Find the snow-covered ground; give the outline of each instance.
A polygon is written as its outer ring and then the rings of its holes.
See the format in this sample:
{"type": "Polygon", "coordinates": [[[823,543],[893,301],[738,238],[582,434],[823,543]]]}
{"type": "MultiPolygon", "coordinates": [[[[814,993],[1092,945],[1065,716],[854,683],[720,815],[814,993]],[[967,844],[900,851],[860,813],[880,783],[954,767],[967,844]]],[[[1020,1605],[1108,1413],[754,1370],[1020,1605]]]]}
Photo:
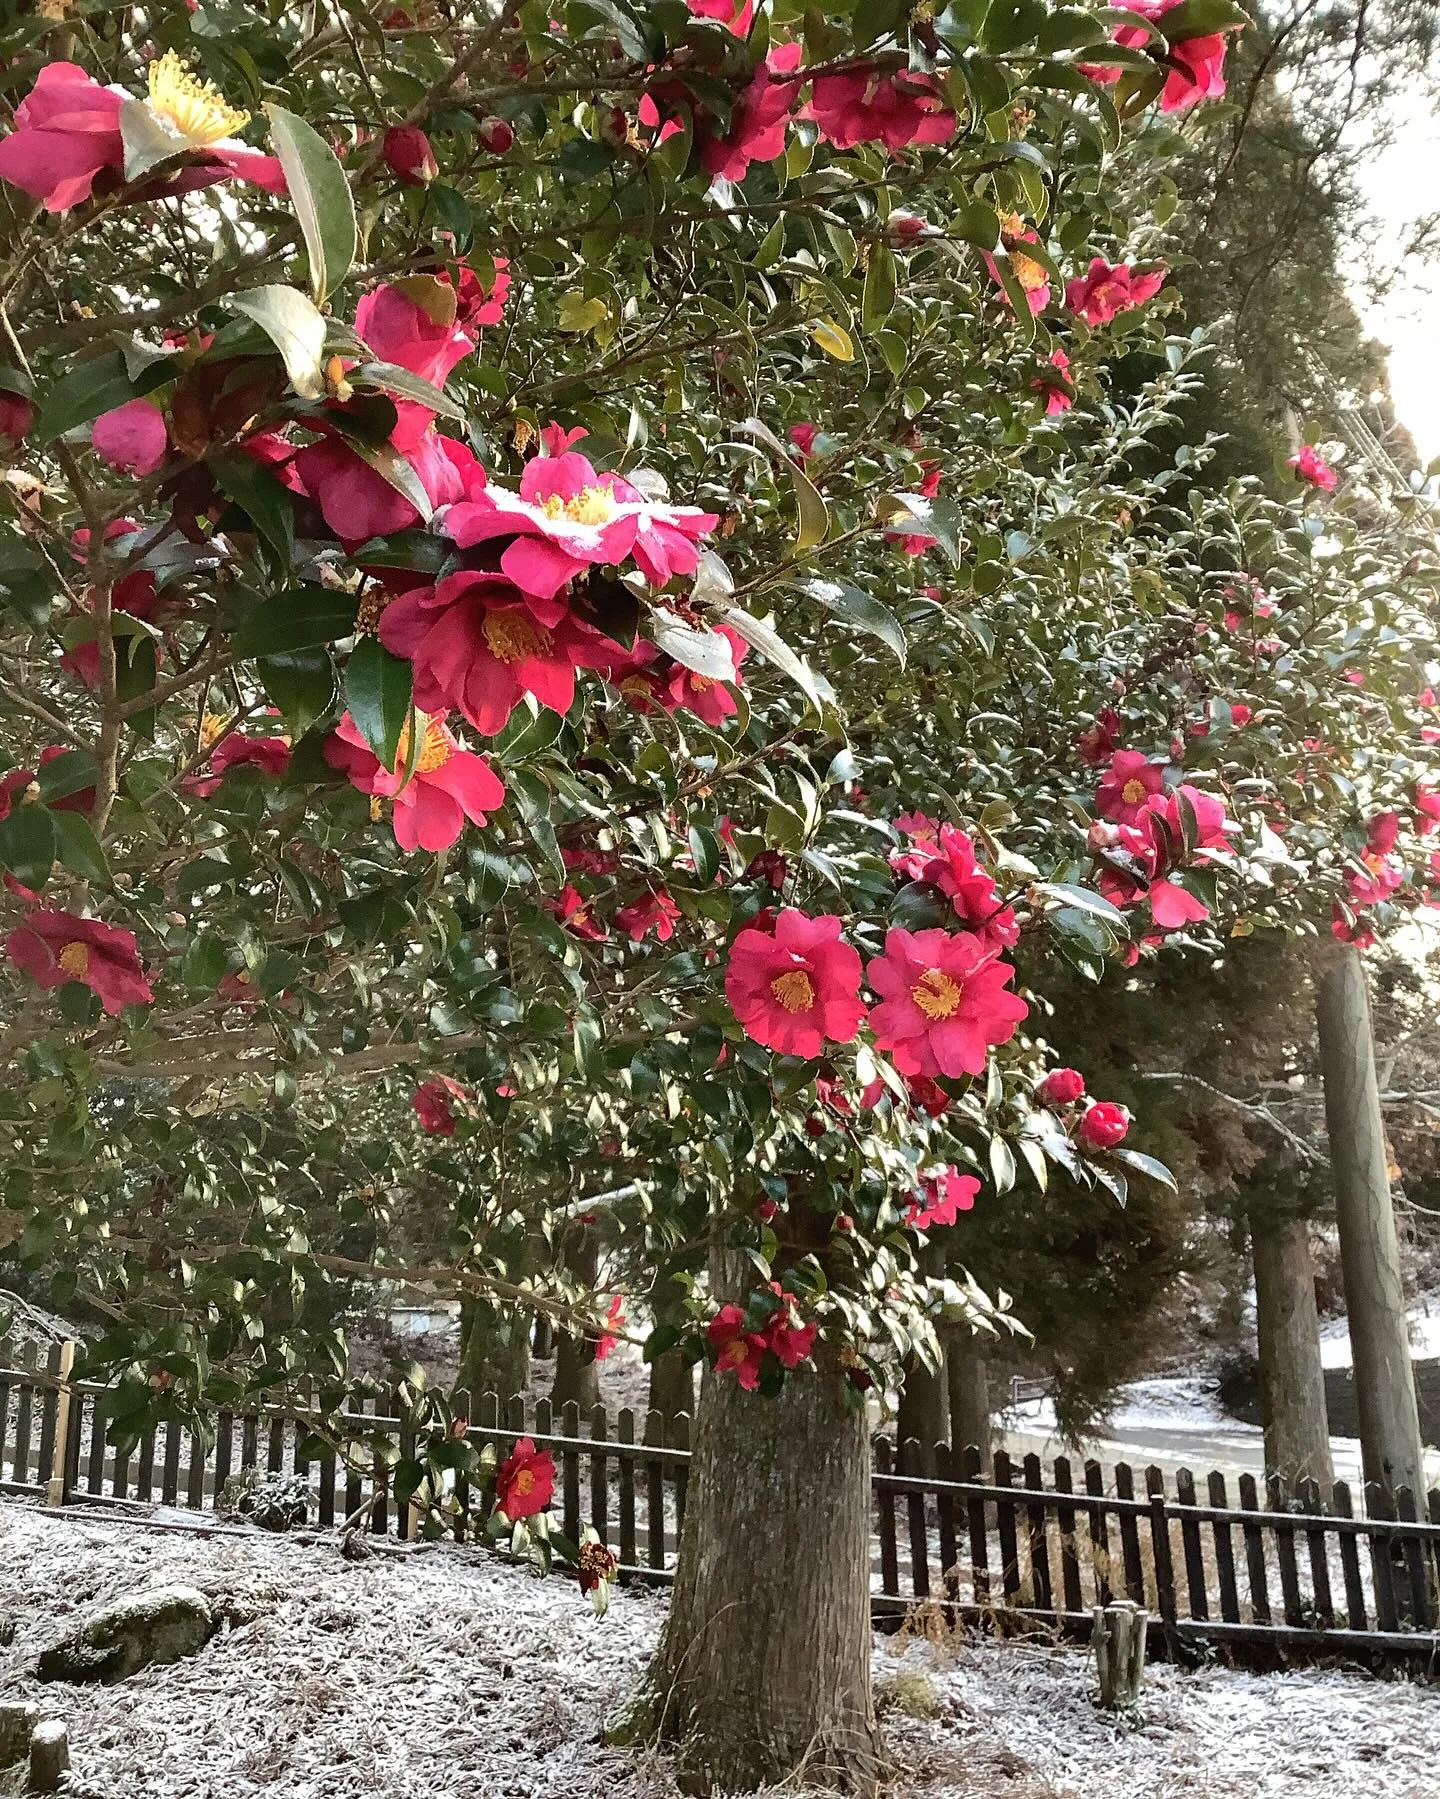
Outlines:
{"type": "MultiPolygon", "coordinates": [[[[33,1697],[70,1724],[76,1799],[414,1799],[678,1799],[679,1790],[664,1758],[604,1748],[599,1736],[605,1712],[638,1681],[664,1614],[661,1595],[622,1590],[599,1621],[564,1577],[541,1581],[475,1551],[445,1547],[348,1563],[328,1538],[310,1544],[249,1533],[209,1537],[154,1531],[100,1516],[54,1519],[13,1503],[0,1505],[0,1615],[16,1621],[14,1646],[0,1651],[0,1692],[33,1697]],[[175,1582],[250,1596],[253,1621],[227,1630],[197,1656],[104,1689],[36,1684],[26,1672],[37,1650],[75,1614],[123,1593],[175,1582]]],[[[896,1799],[1322,1799],[1434,1799],[1440,1752],[1440,1692],[1326,1671],[1255,1677],[1214,1668],[1193,1675],[1158,1666],[1148,1673],[1139,1724],[1120,1725],[1094,1710],[1089,1659],[1079,1650],[961,1639],[876,1641],[875,1670],[897,1768],[896,1799]]]]}
{"type": "MultiPolygon", "coordinates": [[[[1419,1361],[1440,1358],[1440,1295],[1432,1294],[1416,1300],[1408,1309],[1407,1318],[1412,1359],[1419,1361]]],[[[1328,1368],[1348,1368],[1352,1366],[1352,1354],[1347,1320],[1341,1318],[1328,1321],[1320,1327],[1322,1364],[1328,1368]]]]}

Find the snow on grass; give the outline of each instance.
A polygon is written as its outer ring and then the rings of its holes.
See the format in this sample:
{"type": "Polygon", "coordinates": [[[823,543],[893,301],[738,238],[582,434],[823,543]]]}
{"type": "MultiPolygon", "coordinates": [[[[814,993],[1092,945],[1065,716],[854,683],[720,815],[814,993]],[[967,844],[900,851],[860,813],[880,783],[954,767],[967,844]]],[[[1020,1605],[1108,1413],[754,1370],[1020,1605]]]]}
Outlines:
{"type": "MultiPolygon", "coordinates": [[[[633,1588],[616,1592],[608,1617],[597,1621],[567,1578],[538,1579],[476,1551],[448,1546],[346,1562],[330,1536],[312,1540],[152,1531],[97,1512],[57,1519],[14,1503],[0,1505],[0,1616],[15,1619],[15,1644],[0,1653],[0,1693],[31,1697],[68,1723],[79,1799],[415,1799],[679,1799],[664,1757],[607,1749],[598,1741],[605,1713],[639,1681],[663,1619],[664,1597],[633,1588]],[[28,1673],[39,1647],[99,1601],[173,1582],[249,1598],[252,1621],[229,1628],[197,1656],[110,1687],[39,1686],[28,1673]]],[[[874,1664],[898,1771],[895,1792],[937,1799],[1345,1799],[1433,1799],[1440,1756],[1440,1692],[1325,1671],[1253,1678],[1225,1670],[1151,1669],[1141,1725],[1124,1727],[1094,1711],[1089,1659],[1079,1650],[959,1639],[953,1644],[879,1639],[874,1664]]]]}
{"type": "MultiPolygon", "coordinates": [[[[1440,1358],[1440,1295],[1431,1294],[1418,1299],[1406,1310],[1412,1361],[1425,1361],[1440,1358]]],[[[1347,1319],[1342,1317],[1325,1322],[1321,1327],[1321,1360],[1325,1368],[1350,1368],[1353,1360],[1347,1319]]]]}

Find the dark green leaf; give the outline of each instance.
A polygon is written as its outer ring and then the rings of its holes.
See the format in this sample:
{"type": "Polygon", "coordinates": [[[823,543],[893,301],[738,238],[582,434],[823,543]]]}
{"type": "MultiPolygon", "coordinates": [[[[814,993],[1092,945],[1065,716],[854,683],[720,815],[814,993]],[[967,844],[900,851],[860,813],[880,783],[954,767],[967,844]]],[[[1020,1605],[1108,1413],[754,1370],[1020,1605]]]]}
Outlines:
{"type": "Polygon", "coordinates": [[[56,853],[54,815],[41,805],[22,805],[14,809],[8,818],[0,821],[0,866],[9,872],[24,886],[38,890],[48,882],[56,853]]]}
{"type": "Polygon", "coordinates": [[[105,853],[88,818],[82,813],[67,810],[51,813],[55,842],[55,858],[68,869],[88,879],[108,884],[110,873],[105,853]]]}
{"type": "Polygon", "coordinates": [[[873,335],[886,323],[894,307],[897,289],[897,272],[895,258],[887,246],[879,243],[872,245],[865,277],[862,300],[862,327],[867,334],[873,335]]]}
{"type": "Polygon", "coordinates": [[[269,597],[247,614],[232,639],[235,653],[242,657],[266,657],[322,646],[353,635],[358,602],[352,593],[307,584],[269,597]]]}
{"type": "Polygon", "coordinates": [[[345,702],[359,730],[386,770],[396,766],[401,735],[410,711],[412,696],[411,664],[388,653],[376,638],[364,637],[356,646],[345,669],[345,702]]]}
{"type": "Polygon", "coordinates": [[[289,194],[304,236],[309,263],[312,292],[319,305],[342,284],[354,260],[357,240],[356,213],[349,182],[334,152],[313,127],[297,115],[272,103],[266,105],[273,142],[286,176],[289,194]]]}
{"type": "Polygon", "coordinates": [[[166,378],[166,364],[158,364],[139,379],[132,380],[121,352],[115,350],[75,367],[46,391],[35,427],[35,437],[45,442],[96,419],[99,415],[143,395],[166,378]]]}
{"type": "Polygon", "coordinates": [[[335,696],[335,668],[327,650],[310,649],[258,659],[256,666],[269,698],[283,713],[295,736],[299,737],[332,706],[335,696]]]}
{"type": "Polygon", "coordinates": [[[880,639],[892,650],[903,668],[906,661],[906,641],[903,629],[891,610],[867,593],[849,584],[814,576],[796,583],[799,590],[845,622],[880,639]]]}
{"type": "Polygon", "coordinates": [[[218,458],[208,465],[220,488],[232,502],[243,510],[259,534],[268,541],[288,567],[293,558],[294,542],[293,500],[288,490],[266,467],[249,457],[218,458]]]}
{"type": "Polygon", "coordinates": [[[98,776],[98,768],[94,756],[86,750],[70,750],[46,762],[39,768],[37,778],[42,801],[49,805],[95,786],[98,776]]]}

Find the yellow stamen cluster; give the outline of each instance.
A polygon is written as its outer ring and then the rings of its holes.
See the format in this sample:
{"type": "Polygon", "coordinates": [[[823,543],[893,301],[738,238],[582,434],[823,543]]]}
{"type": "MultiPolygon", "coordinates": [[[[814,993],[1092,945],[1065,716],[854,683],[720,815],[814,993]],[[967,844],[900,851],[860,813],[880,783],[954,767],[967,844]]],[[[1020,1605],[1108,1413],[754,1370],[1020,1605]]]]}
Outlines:
{"type": "Polygon", "coordinates": [[[206,713],[201,722],[199,730],[199,747],[203,750],[210,750],[226,731],[229,721],[225,717],[212,713],[206,713]]]}
{"type": "Polygon", "coordinates": [[[487,648],[500,661],[514,665],[531,657],[547,655],[551,647],[551,633],[532,620],[512,611],[492,611],[486,614],[483,629],[487,648]]]}
{"type": "Polygon", "coordinates": [[[1121,796],[1124,802],[1129,805],[1136,805],[1143,804],[1147,796],[1148,791],[1144,783],[1137,779],[1132,779],[1123,786],[1121,796]]]}
{"type": "Polygon", "coordinates": [[[568,500],[554,494],[543,502],[542,509],[548,519],[555,520],[565,518],[583,525],[601,525],[610,522],[615,516],[615,502],[609,490],[598,486],[589,486],[568,500]]]}
{"type": "MultiPolygon", "coordinates": [[[[422,722],[422,736],[414,770],[415,775],[430,773],[444,766],[453,755],[453,747],[441,720],[429,718],[417,708],[415,717],[422,722]]],[[[411,744],[411,727],[408,719],[402,728],[394,773],[402,776],[409,763],[411,744]]]]}
{"type": "Polygon", "coordinates": [[[89,947],[84,942],[72,942],[63,946],[58,953],[57,960],[60,969],[73,978],[83,979],[88,972],[90,955],[89,947]]]}
{"type": "Polygon", "coordinates": [[[787,1011],[793,1014],[811,1009],[815,1002],[815,991],[809,976],[803,969],[792,969],[776,977],[771,983],[771,992],[780,1005],[787,1011]]]}
{"type": "Polygon", "coordinates": [[[249,113],[231,107],[214,85],[191,72],[173,49],[150,65],[148,105],[152,114],[191,146],[211,145],[233,136],[249,122],[249,113]]]}
{"type": "Polygon", "coordinates": [[[953,1016],[961,1002],[963,991],[961,985],[940,969],[932,968],[925,971],[911,991],[911,997],[918,1008],[932,1021],[946,1020],[953,1016]]]}

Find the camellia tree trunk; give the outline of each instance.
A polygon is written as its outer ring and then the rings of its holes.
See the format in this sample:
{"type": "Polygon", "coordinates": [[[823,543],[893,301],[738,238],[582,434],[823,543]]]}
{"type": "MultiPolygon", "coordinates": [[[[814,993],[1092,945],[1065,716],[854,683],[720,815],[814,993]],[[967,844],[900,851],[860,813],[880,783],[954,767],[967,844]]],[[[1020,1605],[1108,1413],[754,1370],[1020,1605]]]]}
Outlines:
{"type": "Polygon", "coordinates": [[[1327,1492],[1334,1479],[1327,1415],[1308,1221],[1267,1194],[1256,1196],[1249,1211],[1256,1296],[1256,1317],[1266,1468],[1291,1483],[1312,1478],[1327,1492]]]}
{"type": "Polygon", "coordinates": [[[742,1390],[732,1375],[705,1373],[689,1482],[687,1510],[668,1621],[643,1689],[611,1733],[612,1741],[654,1737],[672,1744],[694,1778],[710,1789],[734,1794],[789,1780],[869,1797],[878,1791],[884,1764],[871,1696],[869,1585],[871,1506],[869,1437],[865,1409],[850,1403],[843,1370],[821,1345],[817,1367],[797,1370],[774,1398],[742,1390]]]}
{"type": "MultiPolygon", "coordinates": [[[[555,1409],[574,1402],[584,1412],[601,1403],[599,1371],[592,1342],[563,1329],[556,1332],[556,1368],[551,1397],[555,1409]]],[[[583,1286],[594,1287],[598,1277],[598,1244],[593,1230],[586,1230],[570,1242],[566,1256],[568,1271],[583,1286]]]]}

